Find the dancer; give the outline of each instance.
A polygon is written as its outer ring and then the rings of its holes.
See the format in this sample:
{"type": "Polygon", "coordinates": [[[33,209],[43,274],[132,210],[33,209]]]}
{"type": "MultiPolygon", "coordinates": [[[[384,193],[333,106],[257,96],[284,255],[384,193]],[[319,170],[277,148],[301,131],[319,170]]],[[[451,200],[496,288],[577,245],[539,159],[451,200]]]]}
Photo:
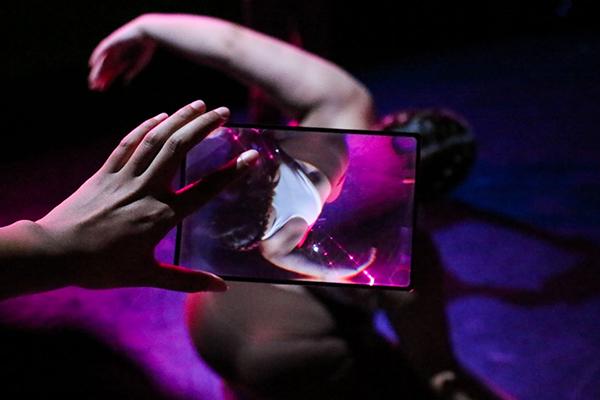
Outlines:
{"type": "MultiPolygon", "coordinates": [[[[253,398],[356,398],[396,393],[399,385],[407,391],[423,395],[428,392],[422,377],[418,377],[400,356],[379,340],[370,323],[377,296],[372,292],[346,289],[324,290],[251,284],[233,284],[226,294],[215,296],[209,294],[190,297],[187,306],[188,324],[196,347],[206,362],[226,379],[229,384],[253,398]]],[[[421,185],[419,196],[438,195],[450,189],[466,174],[473,160],[474,148],[471,133],[463,121],[450,113],[431,110],[398,113],[380,121],[376,120],[371,96],[364,86],[340,67],[291,45],[230,22],[205,16],[148,14],[137,18],[115,31],[100,43],[91,56],[89,81],[91,89],[106,90],[119,79],[131,80],[148,64],[157,48],[166,49],[197,63],[219,69],[243,83],[260,87],[293,124],[351,129],[403,129],[426,135],[422,172],[432,177],[421,185]]],[[[394,140],[387,141],[387,151],[394,151],[394,140]]]]}

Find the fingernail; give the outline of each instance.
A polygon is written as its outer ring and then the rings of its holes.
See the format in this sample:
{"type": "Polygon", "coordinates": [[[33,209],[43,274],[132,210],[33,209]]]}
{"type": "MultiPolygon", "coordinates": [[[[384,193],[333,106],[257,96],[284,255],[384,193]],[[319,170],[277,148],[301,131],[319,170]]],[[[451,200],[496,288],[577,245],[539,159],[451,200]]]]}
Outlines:
{"type": "Polygon", "coordinates": [[[219,278],[219,279],[212,280],[208,288],[209,291],[218,292],[223,292],[228,290],[228,286],[225,281],[219,278]]]}
{"type": "Polygon", "coordinates": [[[230,115],[230,110],[226,107],[220,107],[216,109],[215,108],[215,112],[219,114],[222,117],[220,118],[227,119],[230,115]]]}
{"type": "Polygon", "coordinates": [[[259,159],[259,155],[258,151],[252,149],[246,151],[237,157],[236,168],[239,169],[251,167],[255,165],[259,159]]]}
{"type": "Polygon", "coordinates": [[[190,106],[196,110],[199,111],[203,110],[205,106],[205,104],[202,100],[198,100],[191,103],[190,106]]]}
{"type": "Polygon", "coordinates": [[[168,116],[168,114],[164,112],[163,112],[154,117],[153,119],[159,122],[160,122],[167,118],[168,116]]]}

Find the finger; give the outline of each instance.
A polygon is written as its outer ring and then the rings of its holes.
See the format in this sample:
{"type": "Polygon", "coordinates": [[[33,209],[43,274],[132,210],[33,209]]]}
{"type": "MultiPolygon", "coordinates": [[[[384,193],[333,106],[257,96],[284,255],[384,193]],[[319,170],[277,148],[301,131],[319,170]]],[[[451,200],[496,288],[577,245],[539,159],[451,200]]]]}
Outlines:
{"type": "Polygon", "coordinates": [[[104,91],[112,84],[114,80],[126,70],[127,66],[123,64],[119,64],[107,59],[104,54],[93,66],[88,76],[88,87],[92,90],[104,91]]]}
{"type": "Polygon", "coordinates": [[[147,179],[159,182],[169,182],[174,174],[177,170],[186,153],[194,146],[225,122],[229,115],[229,110],[223,106],[217,109],[203,114],[186,125],[173,134],[164,144],[156,157],[146,171],[147,179]]]}
{"type": "Polygon", "coordinates": [[[128,72],[126,72],[124,78],[124,82],[127,84],[145,68],[150,62],[154,54],[155,44],[151,43],[147,45],[147,48],[143,50],[139,57],[133,61],[128,72]]]}
{"type": "Polygon", "coordinates": [[[119,77],[127,74],[129,70],[133,67],[133,63],[130,61],[125,61],[115,57],[110,58],[104,55],[94,64],[90,72],[88,80],[89,89],[103,91],[113,84],[114,81],[119,77]]]}
{"type": "Polygon", "coordinates": [[[147,133],[137,147],[125,167],[129,169],[132,174],[139,175],[145,171],[162,148],[165,141],[181,128],[200,115],[205,111],[205,104],[200,100],[198,100],[182,108],[154,129],[147,133]]]}
{"type": "Polygon", "coordinates": [[[181,219],[190,214],[203,205],[215,196],[228,185],[243,175],[258,162],[259,154],[256,150],[252,149],[246,151],[234,159],[218,170],[195,182],[179,190],[175,195],[173,207],[178,218],[181,219]]]}
{"type": "Polygon", "coordinates": [[[101,41],[99,43],[93,51],[88,60],[88,65],[96,64],[99,58],[105,55],[106,50],[113,44],[113,35],[119,30],[117,30],[105,38],[101,41]]]}
{"type": "Polygon", "coordinates": [[[147,120],[141,124],[124,137],[108,158],[102,167],[104,171],[111,173],[117,172],[122,168],[138,146],[140,142],[147,133],[162,122],[169,116],[166,113],[162,113],[152,118],[147,120]]]}
{"type": "Polygon", "coordinates": [[[96,64],[101,54],[103,53],[104,49],[103,42],[100,42],[100,43],[93,51],[88,60],[88,66],[91,67],[91,66],[96,64]]]}
{"type": "Polygon", "coordinates": [[[202,271],[197,271],[177,266],[166,264],[162,264],[155,269],[149,281],[145,283],[146,285],[159,288],[183,292],[195,292],[206,291],[221,292],[226,291],[228,287],[224,280],[211,273],[202,271]]]}
{"type": "Polygon", "coordinates": [[[97,90],[99,86],[99,80],[101,69],[102,71],[102,66],[104,62],[104,58],[101,58],[97,60],[97,61],[90,65],[91,69],[88,75],[88,84],[89,88],[93,90],[97,90]]]}
{"type": "Polygon", "coordinates": [[[123,81],[125,84],[129,84],[134,77],[136,76],[143,70],[150,60],[150,57],[144,56],[143,57],[143,58],[139,60],[135,61],[135,63],[130,67],[129,71],[125,72],[124,73],[123,81]]]}

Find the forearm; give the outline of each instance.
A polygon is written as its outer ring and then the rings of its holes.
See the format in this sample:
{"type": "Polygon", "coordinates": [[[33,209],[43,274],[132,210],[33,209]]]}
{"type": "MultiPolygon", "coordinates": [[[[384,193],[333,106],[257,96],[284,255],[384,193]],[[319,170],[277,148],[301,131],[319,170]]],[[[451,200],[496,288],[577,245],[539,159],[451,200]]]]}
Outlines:
{"type": "Polygon", "coordinates": [[[68,270],[68,266],[61,261],[57,254],[53,254],[48,245],[43,230],[35,223],[31,221],[19,221],[11,225],[0,228],[0,300],[20,295],[40,292],[55,289],[69,285],[70,281],[68,270]]]}
{"type": "MultiPolygon", "coordinates": [[[[324,121],[329,125],[336,124],[334,114],[347,111],[353,115],[360,114],[357,119],[370,121],[371,115],[370,95],[362,85],[338,66],[289,44],[227,21],[204,16],[149,14],[139,18],[138,23],[144,35],[155,41],[159,46],[173,51],[197,63],[217,68],[248,85],[256,85],[265,91],[276,105],[296,119],[305,119],[304,123],[324,124],[319,120],[325,116],[333,121],[324,121]]],[[[352,121],[347,121],[346,127],[363,128],[352,121]]]]}

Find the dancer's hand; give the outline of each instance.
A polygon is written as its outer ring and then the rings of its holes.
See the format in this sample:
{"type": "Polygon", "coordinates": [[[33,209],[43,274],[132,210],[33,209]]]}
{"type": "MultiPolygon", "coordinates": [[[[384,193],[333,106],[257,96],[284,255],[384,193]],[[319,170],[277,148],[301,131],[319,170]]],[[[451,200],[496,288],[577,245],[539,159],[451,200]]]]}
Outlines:
{"type": "Polygon", "coordinates": [[[89,60],[90,71],[88,78],[89,87],[93,90],[103,91],[109,88],[119,78],[126,82],[132,80],[150,61],[155,53],[156,45],[155,41],[146,35],[141,28],[142,17],[138,17],[116,30],[98,44],[89,60]]]}

